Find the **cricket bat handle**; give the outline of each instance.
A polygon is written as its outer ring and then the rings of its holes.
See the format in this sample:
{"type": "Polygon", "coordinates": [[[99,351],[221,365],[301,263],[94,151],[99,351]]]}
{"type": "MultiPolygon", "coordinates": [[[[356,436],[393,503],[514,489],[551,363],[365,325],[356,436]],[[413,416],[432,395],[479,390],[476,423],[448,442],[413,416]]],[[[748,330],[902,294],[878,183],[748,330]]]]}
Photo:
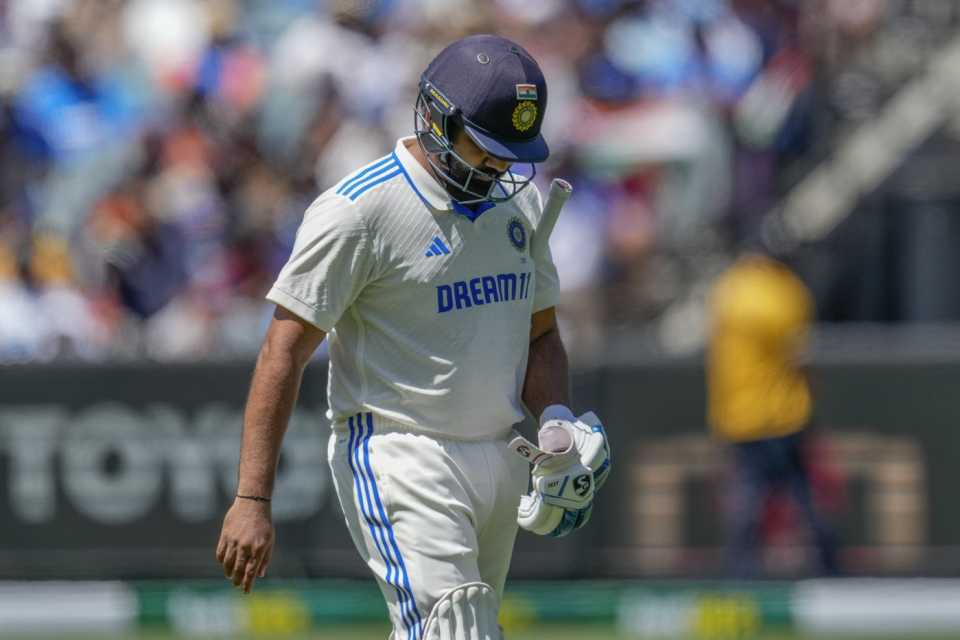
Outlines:
{"type": "Polygon", "coordinates": [[[562,208],[570,197],[573,189],[571,183],[559,178],[554,178],[551,183],[548,195],[543,207],[543,212],[539,224],[535,230],[532,242],[531,251],[535,257],[543,254],[546,250],[550,236],[556,223],[562,208]]]}

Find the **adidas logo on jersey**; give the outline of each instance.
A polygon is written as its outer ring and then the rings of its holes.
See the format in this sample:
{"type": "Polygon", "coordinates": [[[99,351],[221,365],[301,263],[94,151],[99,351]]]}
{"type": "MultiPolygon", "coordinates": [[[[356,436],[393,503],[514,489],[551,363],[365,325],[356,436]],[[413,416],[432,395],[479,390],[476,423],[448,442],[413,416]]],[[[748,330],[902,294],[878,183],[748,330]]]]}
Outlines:
{"type": "Polygon", "coordinates": [[[430,257],[448,254],[451,254],[450,250],[440,238],[435,236],[431,244],[425,254],[426,257],[430,257]]]}

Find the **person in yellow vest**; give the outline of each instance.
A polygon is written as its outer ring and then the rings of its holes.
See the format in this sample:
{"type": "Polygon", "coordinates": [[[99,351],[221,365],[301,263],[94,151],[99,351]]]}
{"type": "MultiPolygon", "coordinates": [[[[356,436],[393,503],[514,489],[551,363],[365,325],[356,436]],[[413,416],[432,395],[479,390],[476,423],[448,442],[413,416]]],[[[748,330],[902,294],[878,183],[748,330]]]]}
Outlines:
{"type": "Polygon", "coordinates": [[[714,435],[732,444],[735,464],[731,489],[730,532],[730,563],[736,577],[754,577],[759,573],[760,525],[767,499],[775,489],[788,487],[813,533],[820,573],[836,573],[836,547],[833,533],[815,508],[806,457],[805,430],[812,420],[813,398],[802,361],[809,329],[814,317],[814,302],[808,289],[788,266],[764,254],[756,253],[743,255],[719,278],[712,292],[710,303],[710,330],[707,359],[708,419],[714,435]]]}

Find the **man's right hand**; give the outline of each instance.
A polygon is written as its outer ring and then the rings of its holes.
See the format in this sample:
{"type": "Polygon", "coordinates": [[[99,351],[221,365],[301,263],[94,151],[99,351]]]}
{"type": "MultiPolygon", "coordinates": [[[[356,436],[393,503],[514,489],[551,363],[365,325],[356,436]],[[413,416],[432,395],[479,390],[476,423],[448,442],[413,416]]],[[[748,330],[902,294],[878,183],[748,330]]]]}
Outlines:
{"type": "Polygon", "coordinates": [[[223,567],[225,576],[246,593],[250,592],[256,578],[264,576],[272,555],[275,536],[271,513],[270,504],[246,499],[236,498],[225,517],[216,552],[216,558],[223,567]]]}

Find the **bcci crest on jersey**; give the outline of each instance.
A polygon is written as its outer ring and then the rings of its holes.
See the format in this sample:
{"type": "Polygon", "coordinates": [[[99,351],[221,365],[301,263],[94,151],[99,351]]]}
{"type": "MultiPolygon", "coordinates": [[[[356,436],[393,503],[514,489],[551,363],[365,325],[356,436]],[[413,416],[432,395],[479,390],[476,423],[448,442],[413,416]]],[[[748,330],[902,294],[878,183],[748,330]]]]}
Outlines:
{"type": "Polygon", "coordinates": [[[527,234],[526,229],[521,221],[518,217],[512,217],[508,223],[507,228],[507,234],[511,243],[516,249],[522,253],[525,250],[527,242],[527,234]]]}
{"type": "Polygon", "coordinates": [[[489,275],[437,286],[437,313],[445,313],[457,308],[457,310],[496,303],[508,302],[528,298],[533,273],[503,273],[505,274],[489,275]]]}

